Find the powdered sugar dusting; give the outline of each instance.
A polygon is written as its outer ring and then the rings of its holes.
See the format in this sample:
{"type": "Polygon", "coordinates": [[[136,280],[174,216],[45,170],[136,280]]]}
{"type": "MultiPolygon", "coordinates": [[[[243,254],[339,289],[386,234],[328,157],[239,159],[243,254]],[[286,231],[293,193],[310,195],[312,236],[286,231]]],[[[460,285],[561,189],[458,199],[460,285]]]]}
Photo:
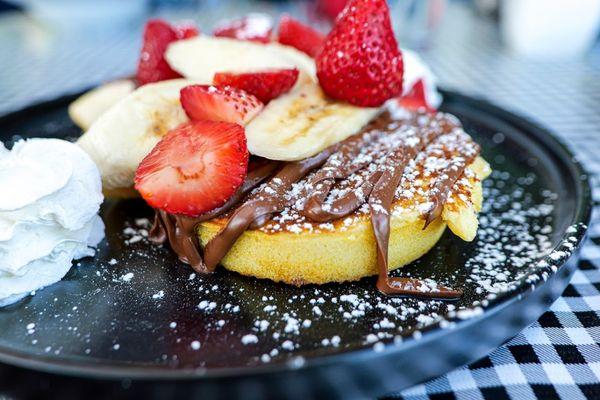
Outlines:
{"type": "MultiPolygon", "coordinates": [[[[345,154],[343,148],[331,155],[322,167],[292,185],[288,191],[282,194],[288,205],[273,216],[271,221],[260,227],[263,232],[274,233],[286,231],[297,234],[304,232],[318,233],[347,230],[358,220],[368,217],[372,208],[383,210],[375,201],[367,202],[371,188],[377,182],[378,173],[394,168],[390,160],[399,149],[418,154],[416,158],[409,157],[410,161],[403,172],[403,179],[397,190],[393,214],[398,214],[414,212],[424,215],[433,209],[432,197],[440,194],[440,184],[446,180],[450,171],[460,171],[467,159],[471,159],[479,152],[479,147],[464,131],[456,119],[448,114],[440,113],[434,115],[416,114],[406,121],[388,120],[384,126],[374,125],[362,134],[363,141],[357,153],[345,154]],[[339,213],[343,199],[354,198],[359,206],[358,210],[341,221],[318,223],[309,220],[302,214],[309,194],[323,196],[322,209],[327,212],[339,213]],[[424,145],[425,151],[419,151],[424,145]]],[[[470,170],[450,188],[452,201],[470,202],[470,189],[477,179],[470,170]]],[[[281,183],[271,180],[255,189],[250,196],[271,195],[276,194],[281,183]]]]}
{"type": "MultiPolygon", "coordinates": [[[[112,254],[98,265],[83,265],[74,271],[74,277],[51,289],[57,294],[40,309],[33,303],[22,304],[22,309],[29,314],[19,322],[17,332],[25,344],[42,353],[57,354],[83,354],[92,357],[107,349],[116,356],[129,353],[139,345],[140,338],[152,338],[149,358],[157,364],[170,366],[191,365],[198,368],[218,367],[224,360],[238,360],[245,365],[284,363],[297,367],[304,365],[305,358],[367,347],[383,352],[392,345],[425,337],[429,328],[438,325],[443,329],[452,329],[466,319],[481,317],[488,307],[512,290],[521,290],[524,281],[531,290],[554,273],[576,247],[583,225],[567,227],[565,238],[558,240],[564,233],[555,231],[555,209],[558,205],[556,193],[546,190],[535,175],[514,176],[499,168],[484,183],[484,204],[480,219],[480,229],[474,242],[469,244],[447,235],[426,257],[391,275],[427,279],[440,285],[464,288],[465,296],[455,303],[383,296],[375,290],[372,278],[359,282],[297,288],[241,276],[220,270],[213,275],[191,274],[190,268],[180,263],[167,248],[150,246],[144,234],[149,227],[148,219],[129,219],[106,231],[111,246],[124,248],[124,252],[112,254]],[[59,296],[77,278],[91,283],[95,289],[82,296],[59,296]],[[112,339],[101,344],[96,339],[98,335],[112,339]],[[94,324],[81,323],[87,318],[94,318],[94,324]],[[91,309],[96,310],[92,316],[84,314],[91,309]]],[[[425,157],[408,165],[409,172],[422,167],[435,171],[438,163],[425,157]]],[[[396,194],[399,199],[421,199],[422,194],[402,187],[396,194]]],[[[335,227],[353,225],[351,216],[336,222],[335,227]]],[[[411,178],[426,180],[425,173],[413,172],[411,178]]],[[[139,203],[126,211],[139,216],[139,203]]],[[[424,209],[431,206],[419,200],[413,203],[424,209]]],[[[109,250],[104,243],[98,250],[101,255],[109,250]]],[[[283,218],[291,218],[295,204],[283,218]]],[[[452,201],[461,201],[459,189],[452,201]]],[[[474,179],[467,170],[464,179],[474,179]]]]}

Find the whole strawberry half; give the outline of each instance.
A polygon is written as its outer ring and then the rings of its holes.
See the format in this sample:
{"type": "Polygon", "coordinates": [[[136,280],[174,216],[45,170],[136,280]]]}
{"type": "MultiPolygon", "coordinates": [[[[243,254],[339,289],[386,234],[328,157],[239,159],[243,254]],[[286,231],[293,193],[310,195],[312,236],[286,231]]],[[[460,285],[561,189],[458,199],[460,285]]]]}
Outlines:
{"type": "Polygon", "coordinates": [[[305,53],[314,58],[317,55],[323,44],[325,39],[325,35],[305,24],[287,15],[281,17],[279,24],[278,37],[279,43],[291,46],[305,53]]]}
{"type": "Polygon", "coordinates": [[[165,21],[158,19],[154,19],[147,22],[144,29],[142,50],[138,65],[136,76],[139,85],[170,79],[178,78],[182,76],[172,69],[164,58],[164,54],[167,48],[170,43],[181,39],[195,36],[199,33],[197,29],[189,25],[184,26],[180,28],[174,27],[165,21]]]}
{"type": "Polygon", "coordinates": [[[221,72],[215,74],[212,82],[216,85],[226,85],[240,89],[253,95],[265,104],[274,99],[287,92],[293,87],[297,80],[299,75],[298,69],[294,68],[288,69],[271,69],[262,71],[243,73],[221,72]]]}
{"type": "Polygon", "coordinates": [[[351,0],[338,17],[332,30],[328,35],[321,51],[317,57],[317,76],[323,89],[330,97],[346,101],[357,106],[370,107],[379,106],[389,99],[397,96],[402,93],[403,66],[402,58],[391,25],[389,9],[385,0],[351,0]]]}
{"type": "Polygon", "coordinates": [[[242,18],[221,23],[213,30],[213,36],[226,37],[244,40],[254,41],[263,43],[267,43],[271,41],[271,35],[273,26],[271,18],[269,16],[262,14],[251,14],[242,18]]]}
{"type": "Polygon", "coordinates": [[[244,129],[236,124],[211,121],[196,121],[183,124],[168,133],[140,163],[135,176],[135,187],[150,206],[175,214],[197,216],[223,205],[234,193],[243,182],[247,174],[248,154],[244,129]]]}
{"type": "Polygon", "coordinates": [[[190,119],[195,120],[205,120],[229,122],[244,125],[260,112],[264,106],[263,103],[254,96],[242,90],[233,87],[225,86],[197,85],[189,85],[180,90],[180,100],[183,108],[190,119]]]}

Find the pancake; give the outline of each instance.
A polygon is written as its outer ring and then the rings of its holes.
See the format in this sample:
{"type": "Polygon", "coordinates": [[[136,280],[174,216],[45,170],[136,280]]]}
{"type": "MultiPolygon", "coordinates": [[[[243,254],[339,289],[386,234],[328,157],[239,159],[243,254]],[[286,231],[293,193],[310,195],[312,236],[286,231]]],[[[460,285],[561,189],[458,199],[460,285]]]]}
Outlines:
{"type": "MultiPolygon", "coordinates": [[[[378,274],[375,236],[370,223],[368,211],[357,211],[348,217],[328,223],[317,224],[304,221],[293,223],[287,222],[284,228],[278,227],[279,223],[273,221],[258,229],[247,230],[238,239],[220,263],[227,269],[245,275],[296,285],[351,281],[378,274]]],[[[391,229],[389,243],[389,269],[394,270],[410,263],[424,255],[438,242],[449,222],[452,226],[452,232],[463,239],[472,240],[478,225],[470,206],[476,211],[480,210],[482,199],[481,179],[489,174],[487,163],[480,158],[468,168],[473,177],[461,183],[461,193],[471,193],[466,202],[454,193],[444,208],[444,212],[424,229],[425,219],[417,210],[419,202],[397,201],[394,205],[391,218],[391,229]]],[[[197,230],[202,248],[226,226],[228,218],[217,218],[199,224],[197,230]]]]}
{"type": "MultiPolygon", "coordinates": [[[[474,240],[477,228],[477,212],[481,209],[482,197],[481,181],[490,173],[489,165],[478,156],[479,147],[464,131],[456,117],[443,113],[429,114],[390,110],[381,114],[356,135],[306,160],[281,164],[267,161],[250,172],[245,184],[229,202],[209,215],[189,218],[158,212],[155,229],[162,232],[162,240],[168,238],[181,260],[190,264],[199,272],[211,272],[219,264],[230,270],[246,275],[297,285],[350,281],[379,273],[378,287],[381,291],[401,294],[415,282],[388,278],[387,272],[412,262],[430,250],[448,227],[463,240],[474,240]]],[[[456,297],[458,293],[448,290],[447,295],[456,297]]]]}
{"type": "MultiPolygon", "coordinates": [[[[285,232],[269,233],[260,230],[248,230],[236,242],[221,262],[225,268],[245,275],[296,285],[351,281],[378,273],[375,238],[368,217],[358,219],[345,229],[340,229],[339,224],[335,224],[332,230],[303,231],[298,233],[285,232]]],[[[389,262],[394,270],[419,258],[430,250],[440,238],[447,225],[439,218],[423,230],[422,218],[392,218],[389,252],[389,262]]],[[[202,223],[199,229],[200,240],[203,246],[222,229],[226,221],[202,223]]]]}

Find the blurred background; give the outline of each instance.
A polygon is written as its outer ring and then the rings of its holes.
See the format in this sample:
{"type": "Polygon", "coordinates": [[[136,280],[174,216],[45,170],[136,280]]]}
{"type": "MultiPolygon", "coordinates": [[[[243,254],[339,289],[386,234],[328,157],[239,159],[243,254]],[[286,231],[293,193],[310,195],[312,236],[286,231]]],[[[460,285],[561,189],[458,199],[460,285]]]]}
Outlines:
{"type": "MultiPolygon", "coordinates": [[[[68,92],[133,73],[138,56],[143,24],[150,17],[160,16],[172,21],[191,20],[207,33],[221,20],[239,17],[251,12],[265,13],[275,17],[287,11],[297,18],[309,22],[325,32],[329,29],[331,21],[347,0],[281,1],[201,0],[0,0],[0,110],[7,111],[34,100],[54,96],[57,91],[68,92]]],[[[565,66],[560,80],[568,79],[573,87],[590,88],[585,75],[569,74],[572,64],[587,63],[597,67],[598,52],[592,51],[597,46],[600,23],[600,0],[389,0],[395,27],[401,46],[416,49],[430,62],[445,86],[453,87],[464,92],[486,92],[485,85],[493,84],[486,74],[483,88],[477,65],[484,65],[495,72],[491,77],[495,81],[516,82],[519,75],[533,72],[546,74],[548,69],[565,66]]]]}
{"type": "MultiPolygon", "coordinates": [[[[589,140],[600,141],[600,45],[598,40],[600,24],[600,0],[388,0],[401,46],[417,50],[438,76],[442,87],[482,97],[538,120],[564,136],[582,158],[590,157],[589,140]]],[[[231,0],[0,0],[0,113],[5,113],[35,102],[78,91],[120,77],[133,75],[139,55],[143,24],[150,17],[161,17],[173,22],[192,20],[207,34],[221,20],[239,17],[251,12],[266,13],[275,19],[284,11],[327,32],[336,13],[343,8],[346,0],[265,1],[231,0]]]]}

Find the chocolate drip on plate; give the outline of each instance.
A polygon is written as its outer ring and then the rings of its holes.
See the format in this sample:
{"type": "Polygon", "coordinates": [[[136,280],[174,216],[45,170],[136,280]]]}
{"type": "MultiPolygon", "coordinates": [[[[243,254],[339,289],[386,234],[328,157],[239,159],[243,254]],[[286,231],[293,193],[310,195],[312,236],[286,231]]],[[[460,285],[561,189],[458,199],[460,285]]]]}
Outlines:
{"type": "Polygon", "coordinates": [[[179,215],[173,215],[161,210],[156,210],[154,224],[149,233],[150,240],[155,243],[168,239],[172,249],[178,256],[181,261],[190,265],[196,271],[202,273],[209,272],[204,265],[197,242],[198,240],[195,228],[198,223],[198,219],[179,215]]]}
{"type": "Polygon", "coordinates": [[[415,155],[407,149],[400,148],[387,157],[384,168],[369,198],[369,203],[371,214],[371,221],[377,245],[377,263],[379,271],[376,287],[383,293],[389,295],[413,296],[418,297],[431,298],[459,299],[463,292],[441,286],[434,289],[427,286],[424,282],[414,279],[389,277],[388,254],[390,231],[390,212],[395,193],[402,177],[403,171],[409,159],[415,155]]]}
{"type": "Polygon", "coordinates": [[[270,161],[261,164],[249,172],[243,184],[227,202],[216,209],[197,217],[191,217],[169,214],[160,210],[155,210],[155,216],[153,225],[149,233],[149,239],[152,243],[161,244],[168,239],[172,249],[178,256],[181,261],[190,265],[196,272],[203,273],[213,272],[215,267],[207,267],[202,258],[196,228],[199,223],[209,220],[230,210],[253,189],[270,176],[278,167],[279,163],[270,161]]]}

